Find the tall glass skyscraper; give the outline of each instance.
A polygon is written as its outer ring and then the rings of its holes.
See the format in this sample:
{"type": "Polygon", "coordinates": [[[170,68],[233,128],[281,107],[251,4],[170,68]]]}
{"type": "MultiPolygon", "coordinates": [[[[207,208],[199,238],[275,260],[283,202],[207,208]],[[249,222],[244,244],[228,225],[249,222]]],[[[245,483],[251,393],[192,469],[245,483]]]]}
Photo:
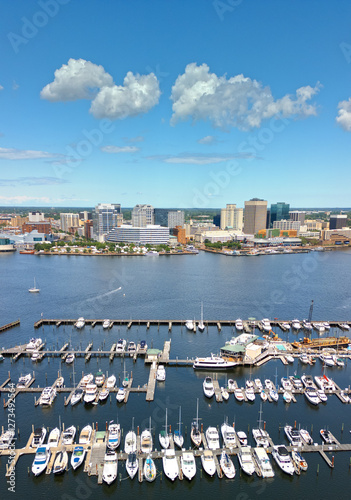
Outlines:
{"type": "Polygon", "coordinates": [[[95,237],[99,240],[103,240],[103,236],[118,225],[118,219],[121,213],[121,204],[98,204],[95,208],[93,215],[93,229],[95,237]]]}
{"type": "Polygon", "coordinates": [[[275,204],[271,204],[270,213],[270,227],[273,227],[273,223],[276,221],[285,220],[289,220],[290,218],[289,209],[290,211],[290,205],[284,202],[278,202],[275,204]]]}

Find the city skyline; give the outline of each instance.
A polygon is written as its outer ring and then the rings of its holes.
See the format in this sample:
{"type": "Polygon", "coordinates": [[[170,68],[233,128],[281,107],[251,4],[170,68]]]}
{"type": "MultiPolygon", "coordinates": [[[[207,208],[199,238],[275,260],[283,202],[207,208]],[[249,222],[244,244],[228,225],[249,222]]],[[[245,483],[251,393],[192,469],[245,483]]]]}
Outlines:
{"type": "Polygon", "coordinates": [[[156,207],[219,209],[231,203],[243,208],[245,200],[257,197],[267,200],[269,205],[283,199],[293,207],[346,207],[350,205],[348,188],[351,121],[351,39],[348,20],[351,13],[350,2],[340,1],[338,10],[326,1],[288,4],[271,0],[263,5],[259,2],[237,2],[235,7],[228,1],[204,3],[197,0],[188,4],[136,1],[132,5],[119,2],[106,6],[88,0],[84,5],[84,17],[78,4],[58,0],[22,1],[6,5],[1,23],[3,38],[3,73],[0,79],[0,100],[2,108],[0,127],[0,206],[84,207],[116,202],[125,207],[149,203],[156,207]]]}

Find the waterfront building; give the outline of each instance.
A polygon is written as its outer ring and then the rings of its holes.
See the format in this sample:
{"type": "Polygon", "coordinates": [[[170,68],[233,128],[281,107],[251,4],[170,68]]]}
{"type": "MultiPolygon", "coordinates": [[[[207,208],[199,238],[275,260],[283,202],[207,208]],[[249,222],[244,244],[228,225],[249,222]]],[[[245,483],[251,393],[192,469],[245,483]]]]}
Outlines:
{"type": "Polygon", "coordinates": [[[301,226],[304,225],[306,212],[304,211],[300,211],[296,210],[294,211],[289,211],[289,214],[290,220],[296,221],[300,221],[301,226]]]}
{"type": "Polygon", "coordinates": [[[11,252],[16,250],[16,249],[13,243],[11,243],[9,238],[4,238],[0,237],[0,252],[11,252]]]}
{"type": "Polygon", "coordinates": [[[220,228],[221,230],[227,229],[231,229],[241,231],[243,230],[243,208],[237,208],[235,204],[227,204],[225,208],[221,209],[220,228]]]}
{"type": "Polygon", "coordinates": [[[173,236],[177,238],[177,242],[183,245],[186,245],[187,241],[186,235],[186,231],[183,227],[179,226],[176,226],[173,230],[173,236]]]}
{"type": "Polygon", "coordinates": [[[249,201],[245,201],[244,218],[244,234],[255,234],[261,229],[266,229],[267,207],[267,201],[256,198],[254,198],[249,201]]]}
{"type": "Polygon", "coordinates": [[[323,222],[320,220],[316,220],[306,219],[304,223],[304,225],[308,231],[321,231],[323,228],[323,222]]]}
{"type": "Polygon", "coordinates": [[[154,225],[155,223],[154,212],[155,210],[153,206],[148,204],[138,204],[133,208],[132,213],[132,227],[145,227],[148,225],[154,225]]]}
{"type": "Polygon", "coordinates": [[[329,228],[330,230],[346,228],[347,226],[347,215],[345,214],[341,214],[337,215],[330,215],[329,228]]]}
{"type": "Polygon", "coordinates": [[[237,236],[242,234],[242,231],[228,230],[218,230],[220,229],[209,231],[199,229],[195,234],[194,237],[195,242],[203,244],[207,239],[211,243],[215,243],[220,242],[224,243],[229,241],[233,241],[237,236]]]}
{"type": "Polygon", "coordinates": [[[25,233],[29,233],[32,231],[36,230],[40,233],[50,234],[51,230],[51,222],[42,221],[40,222],[26,222],[22,224],[22,232],[25,233]]]}
{"type": "Polygon", "coordinates": [[[322,231],[322,239],[327,241],[329,240],[331,241],[337,239],[337,236],[351,240],[351,228],[342,228],[344,229],[330,230],[332,229],[322,231]]]}
{"type": "Polygon", "coordinates": [[[274,227],[273,225],[275,221],[279,221],[289,219],[289,213],[290,205],[284,202],[278,202],[274,204],[271,204],[270,213],[270,217],[268,229],[270,227],[274,227]]]}
{"type": "Polygon", "coordinates": [[[155,208],[154,211],[154,223],[155,225],[159,225],[164,227],[168,227],[168,215],[169,209],[159,208],[155,208]]]}
{"type": "Polygon", "coordinates": [[[300,227],[300,221],[284,220],[273,221],[273,229],[279,229],[283,231],[288,231],[293,230],[297,231],[297,235],[299,233],[300,227]]]}
{"type": "Polygon", "coordinates": [[[177,226],[179,226],[184,227],[185,217],[184,211],[178,210],[176,211],[169,211],[168,214],[168,227],[172,229],[176,227],[177,226]]]}
{"type": "Polygon", "coordinates": [[[74,213],[61,213],[60,216],[60,227],[62,231],[67,232],[71,231],[71,228],[78,228],[79,226],[79,215],[74,213]]]}
{"type": "Polygon", "coordinates": [[[93,229],[94,237],[99,241],[103,241],[105,235],[120,223],[122,223],[121,219],[122,217],[120,204],[115,204],[99,203],[95,208],[93,215],[93,229]]]}
{"type": "Polygon", "coordinates": [[[168,244],[170,237],[169,228],[162,227],[157,225],[148,225],[144,227],[138,227],[127,225],[122,225],[111,230],[106,236],[106,241],[115,242],[120,242],[133,243],[142,245],[149,244],[153,245],[168,244]]]}

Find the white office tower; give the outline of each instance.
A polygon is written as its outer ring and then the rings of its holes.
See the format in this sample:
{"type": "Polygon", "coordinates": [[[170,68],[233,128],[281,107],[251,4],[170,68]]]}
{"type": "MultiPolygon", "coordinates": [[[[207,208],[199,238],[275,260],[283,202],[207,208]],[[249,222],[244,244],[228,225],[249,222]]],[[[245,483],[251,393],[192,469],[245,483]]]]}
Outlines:
{"type": "Polygon", "coordinates": [[[133,208],[132,213],[132,227],[145,227],[148,225],[154,225],[154,208],[152,205],[144,204],[138,204],[133,208]]]}

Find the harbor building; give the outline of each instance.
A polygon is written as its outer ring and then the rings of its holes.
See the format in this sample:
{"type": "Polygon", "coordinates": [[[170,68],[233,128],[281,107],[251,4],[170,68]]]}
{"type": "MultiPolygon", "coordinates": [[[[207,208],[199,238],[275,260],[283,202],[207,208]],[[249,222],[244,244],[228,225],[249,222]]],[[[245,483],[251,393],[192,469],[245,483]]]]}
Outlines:
{"type": "Polygon", "coordinates": [[[120,242],[133,243],[143,245],[147,244],[156,245],[169,243],[170,235],[169,228],[156,225],[147,225],[144,227],[136,227],[128,225],[122,225],[111,230],[106,236],[106,241],[113,242],[120,242]]]}
{"type": "Polygon", "coordinates": [[[338,229],[347,228],[347,215],[345,214],[341,214],[337,215],[330,215],[329,228],[331,230],[338,229]]]}
{"type": "Polygon", "coordinates": [[[93,229],[94,237],[99,241],[103,241],[106,234],[114,228],[121,224],[123,220],[123,216],[121,212],[121,204],[109,204],[99,203],[95,208],[93,215],[93,229]]]}
{"type": "Polygon", "coordinates": [[[13,243],[11,243],[9,238],[4,238],[0,237],[0,252],[11,252],[16,251],[16,249],[13,243]]]}
{"type": "Polygon", "coordinates": [[[267,201],[258,198],[254,198],[249,201],[245,201],[244,218],[244,234],[256,234],[261,229],[266,229],[267,209],[267,201]]]}
{"type": "Polygon", "coordinates": [[[270,219],[268,228],[273,227],[274,222],[289,219],[289,213],[290,205],[284,202],[278,202],[274,204],[271,204],[270,213],[270,219]]]}
{"type": "Polygon", "coordinates": [[[144,204],[138,204],[133,208],[132,213],[132,226],[137,228],[144,227],[148,225],[155,225],[155,218],[154,214],[155,210],[152,205],[144,204]]]}
{"type": "Polygon", "coordinates": [[[237,208],[235,204],[227,204],[225,208],[221,209],[220,224],[220,229],[224,230],[225,229],[230,229],[242,231],[243,229],[243,208],[237,208]]]}
{"type": "Polygon", "coordinates": [[[176,227],[177,226],[179,226],[184,227],[185,217],[184,211],[178,210],[176,211],[169,211],[168,214],[168,227],[172,229],[176,227]]]}

